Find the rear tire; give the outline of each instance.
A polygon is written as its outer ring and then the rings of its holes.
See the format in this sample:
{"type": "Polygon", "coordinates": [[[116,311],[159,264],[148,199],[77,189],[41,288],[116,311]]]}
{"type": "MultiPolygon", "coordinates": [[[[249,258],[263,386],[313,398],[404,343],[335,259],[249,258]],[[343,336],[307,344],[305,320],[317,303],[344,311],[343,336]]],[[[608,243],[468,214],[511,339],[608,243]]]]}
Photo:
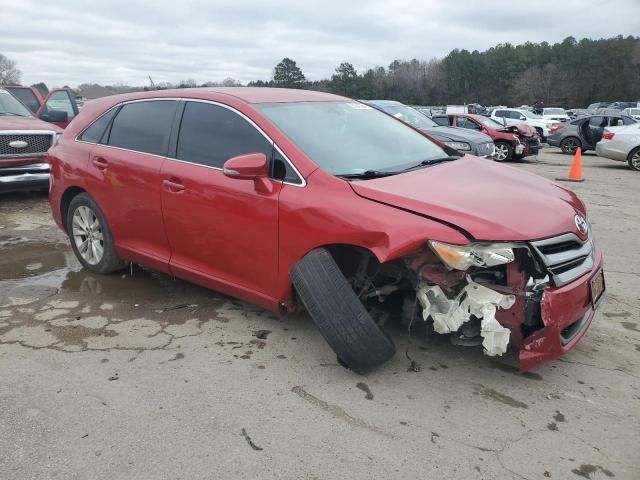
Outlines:
{"type": "Polygon", "coordinates": [[[127,265],[119,257],[115,249],[113,238],[105,217],[98,205],[87,193],[80,193],[72,199],[67,210],[66,227],[75,254],[84,267],[93,272],[103,274],[111,273],[122,269],[127,265]]]}
{"type": "Polygon", "coordinates": [[[506,162],[512,159],[514,150],[513,146],[507,142],[499,141],[495,143],[495,147],[494,160],[498,162],[506,162]]]}
{"type": "Polygon", "coordinates": [[[304,305],[327,342],[337,355],[339,359],[356,373],[365,374],[389,360],[395,354],[395,347],[391,339],[378,327],[361,302],[329,252],[323,247],[310,252],[292,267],[290,274],[294,286],[304,305]]]}
{"type": "Polygon", "coordinates": [[[628,164],[629,168],[635,171],[640,171],[640,147],[638,147],[633,150],[630,153],[628,157],[628,164]]]}
{"type": "Polygon", "coordinates": [[[582,148],[581,140],[576,137],[568,137],[563,139],[560,143],[560,148],[564,154],[572,155],[576,152],[578,148],[582,148]]]}

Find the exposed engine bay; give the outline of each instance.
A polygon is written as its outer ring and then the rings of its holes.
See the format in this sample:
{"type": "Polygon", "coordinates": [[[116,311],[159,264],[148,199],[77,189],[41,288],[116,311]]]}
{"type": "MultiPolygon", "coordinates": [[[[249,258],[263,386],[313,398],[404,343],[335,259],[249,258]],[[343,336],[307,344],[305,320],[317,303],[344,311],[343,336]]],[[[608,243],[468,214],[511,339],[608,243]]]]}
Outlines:
{"type": "MultiPolygon", "coordinates": [[[[424,321],[430,330],[438,334],[449,334],[453,344],[467,346],[482,346],[485,354],[491,356],[504,354],[510,344],[517,348],[524,337],[544,327],[540,311],[540,303],[543,289],[550,285],[549,276],[541,268],[526,244],[477,245],[462,247],[431,242],[423,250],[381,265],[373,255],[363,250],[357,263],[342,269],[354,290],[373,318],[380,324],[399,320],[405,325],[424,321]]],[[[343,267],[346,260],[339,250],[333,252],[343,267]]]]}

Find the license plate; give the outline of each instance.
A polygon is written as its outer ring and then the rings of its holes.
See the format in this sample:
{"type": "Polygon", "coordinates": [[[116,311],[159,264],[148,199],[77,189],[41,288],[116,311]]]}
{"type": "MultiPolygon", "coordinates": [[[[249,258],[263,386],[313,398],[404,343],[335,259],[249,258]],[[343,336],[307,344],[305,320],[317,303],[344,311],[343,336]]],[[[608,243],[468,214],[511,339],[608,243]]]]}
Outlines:
{"type": "Polygon", "coordinates": [[[595,276],[591,278],[590,283],[590,291],[591,301],[594,308],[596,307],[599,301],[604,293],[605,289],[605,283],[603,270],[600,270],[595,276]]]}

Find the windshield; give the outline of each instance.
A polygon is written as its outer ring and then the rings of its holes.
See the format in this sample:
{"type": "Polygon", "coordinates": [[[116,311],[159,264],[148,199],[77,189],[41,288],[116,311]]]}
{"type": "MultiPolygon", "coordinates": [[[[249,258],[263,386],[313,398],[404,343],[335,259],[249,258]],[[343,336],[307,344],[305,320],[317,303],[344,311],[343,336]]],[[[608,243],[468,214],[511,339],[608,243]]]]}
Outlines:
{"type": "Polygon", "coordinates": [[[416,128],[423,129],[438,127],[439,125],[425,115],[410,107],[400,104],[381,104],[380,108],[384,111],[407,123],[408,123],[416,128]]]}
{"type": "Polygon", "coordinates": [[[545,115],[566,115],[566,111],[564,109],[560,108],[547,108],[543,110],[543,111],[545,115]]]}
{"type": "Polygon", "coordinates": [[[505,127],[506,126],[501,123],[497,122],[491,118],[478,116],[480,117],[476,117],[478,121],[484,125],[486,127],[496,129],[501,129],[505,127]]]}
{"type": "Polygon", "coordinates": [[[24,116],[28,117],[31,116],[31,112],[19,101],[8,92],[6,90],[0,89],[0,115],[20,116],[24,116]]]}
{"type": "Polygon", "coordinates": [[[297,103],[262,104],[255,106],[280,129],[320,167],[335,175],[348,175],[371,171],[396,172],[421,163],[444,158],[450,158],[446,152],[423,135],[369,106],[356,102],[301,102],[297,103]]]}
{"type": "Polygon", "coordinates": [[[519,111],[523,114],[528,118],[533,119],[540,119],[541,117],[531,112],[526,110],[521,110],[523,111],[519,111]]]}

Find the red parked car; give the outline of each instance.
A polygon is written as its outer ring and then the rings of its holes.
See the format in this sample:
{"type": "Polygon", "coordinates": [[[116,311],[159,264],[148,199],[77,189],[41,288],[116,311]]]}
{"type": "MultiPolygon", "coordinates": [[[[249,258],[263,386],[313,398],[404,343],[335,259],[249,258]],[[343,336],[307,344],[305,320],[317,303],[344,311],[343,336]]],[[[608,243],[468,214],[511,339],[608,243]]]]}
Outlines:
{"type": "Polygon", "coordinates": [[[47,151],[54,143],[57,135],[62,131],[59,127],[35,118],[27,108],[3,87],[0,90],[0,192],[28,189],[41,189],[48,188],[49,182],[49,166],[47,162],[47,151]]]}
{"type": "Polygon", "coordinates": [[[265,88],[205,88],[135,93],[105,98],[87,104],[49,153],[52,170],[50,200],[55,221],[68,234],[79,261],[93,272],[111,273],[133,261],[280,312],[303,304],[338,357],[356,372],[365,373],[392,357],[396,347],[381,327],[390,318],[432,323],[434,330],[482,346],[488,355],[502,355],[509,347],[519,354],[522,369],[529,369],[574,347],[587,331],[604,291],[601,253],[593,241],[584,203],[573,193],[538,176],[461,153],[429,139],[425,134],[371,107],[343,97],[318,92],[265,88]]]}
{"type": "Polygon", "coordinates": [[[453,126],[479,131],[490,136],[494,142],[495,146],[494,161],[509,161],[513,159],[518,160],[531,155],[536,155],[540,149],[540,140],[535,128],[523,123],[516,125],[503,125],[488,117],[475,114],[449,114],[431,117],[440,125],[453,126]]]}
{"type": "Polygon", "coordinates": [[[78,113],[79,109],[72,91],[67,88],[61,88],[52,90],[44,97],[37,88],[17,85],[6,85],[1,88],[10,93],[27,107],[35,117],[47,122],[52,123],[63,129],[65,128],[78,113]]]}

